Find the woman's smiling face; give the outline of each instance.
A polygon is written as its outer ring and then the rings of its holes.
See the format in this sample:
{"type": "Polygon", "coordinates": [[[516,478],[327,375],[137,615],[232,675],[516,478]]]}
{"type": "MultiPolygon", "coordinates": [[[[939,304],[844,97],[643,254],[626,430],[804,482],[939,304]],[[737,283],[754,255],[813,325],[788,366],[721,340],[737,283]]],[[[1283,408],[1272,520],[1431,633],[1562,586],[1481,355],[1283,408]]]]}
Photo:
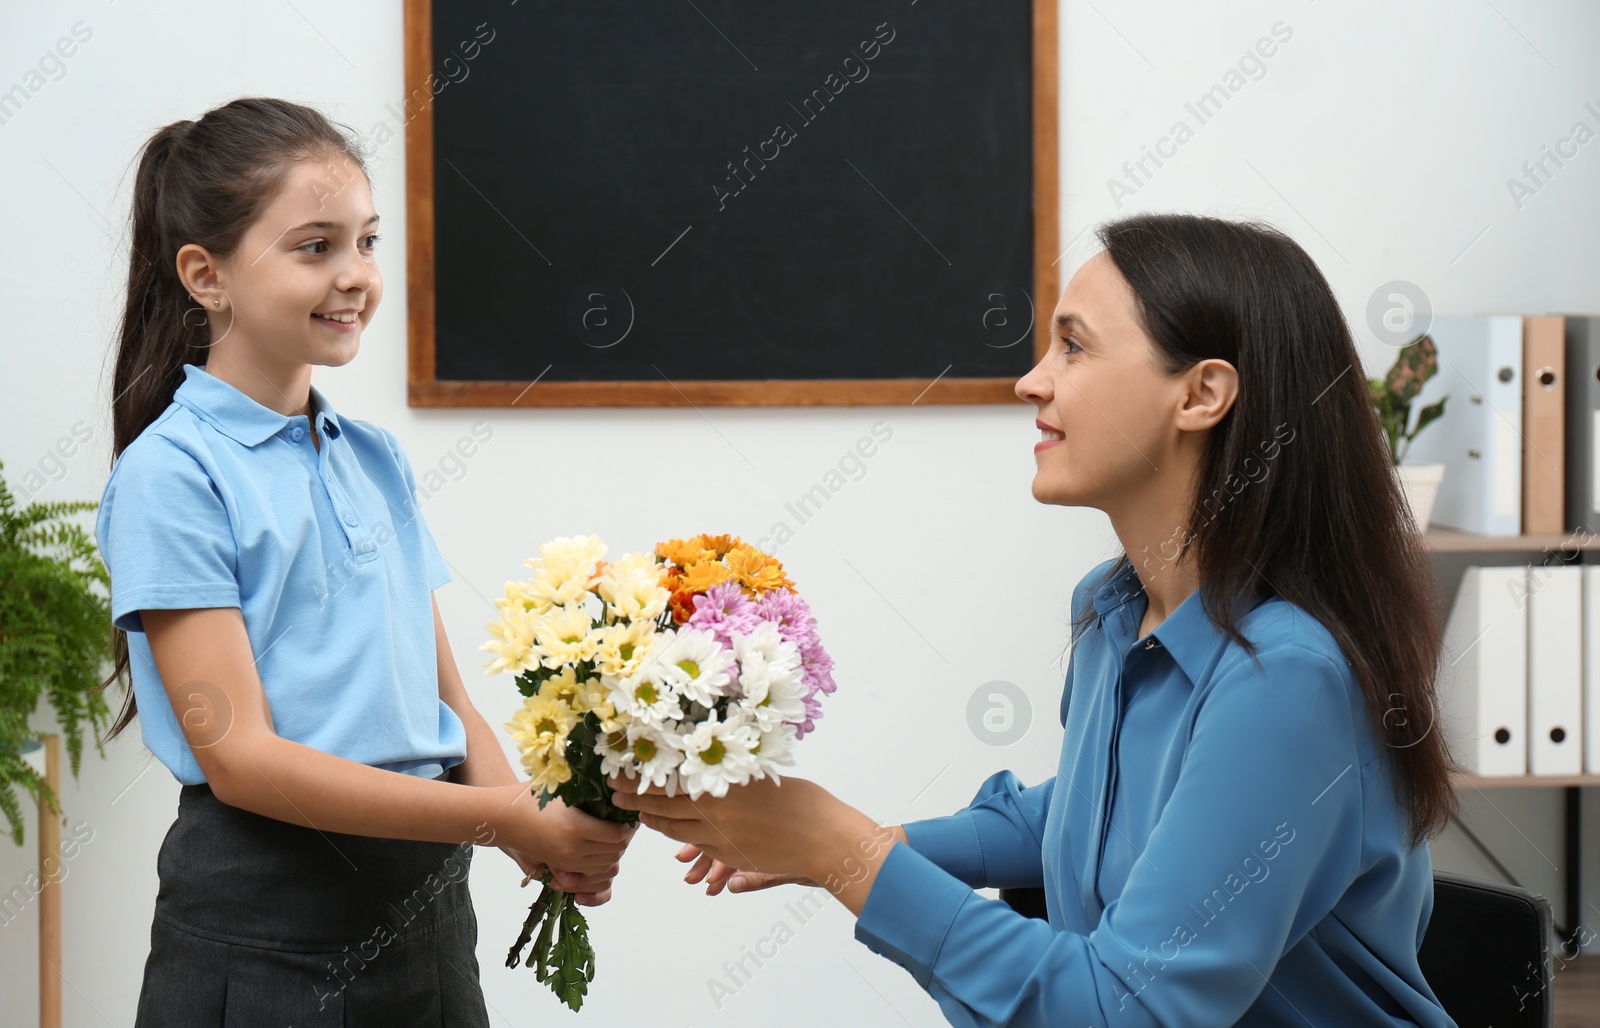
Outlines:
{"type": "Polygon", "coordinates": [[[1137,495],[1159,471],[1177,443],[1178,431],[1172,418],[1182,404],[1185,388],[1182,376],[1168,375],[1158,364],[1155,346],[1139,321],[1134,293],[1107,254],[1102,252],[1087,260],[1071,279],[1054,312],[1052,341],[1043,359],[1015,385],[1017,395],[1037,407],[1040,430],[1032,492],[1038,502],[1109,509],[1119,498],[1137,495]]]}

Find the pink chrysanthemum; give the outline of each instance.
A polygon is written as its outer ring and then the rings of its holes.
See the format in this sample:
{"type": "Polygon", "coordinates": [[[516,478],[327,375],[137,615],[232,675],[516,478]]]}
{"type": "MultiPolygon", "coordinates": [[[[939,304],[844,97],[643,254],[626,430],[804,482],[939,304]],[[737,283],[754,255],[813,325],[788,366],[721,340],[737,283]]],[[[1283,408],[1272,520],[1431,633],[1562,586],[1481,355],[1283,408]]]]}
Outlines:
{"type": "Polygon", "coordinates": [[[756,603],[756,611],[762,620],[776,622],[780,635],[802,647],[808,642],[816,640],[816,622],[808,605],[798,594],[788,590],[773,590],[764,594],[756,603]]]}
{"type": "Polygon", "coordinates": [[[756,604],[747,597],[737,582],[729,581],[713,585],[704,593],[693,598],[694,612],[688,621],[689,625],[710,632],[727,646],[731,647],[733,634],[751,632],[761,621],[756,604]]]}

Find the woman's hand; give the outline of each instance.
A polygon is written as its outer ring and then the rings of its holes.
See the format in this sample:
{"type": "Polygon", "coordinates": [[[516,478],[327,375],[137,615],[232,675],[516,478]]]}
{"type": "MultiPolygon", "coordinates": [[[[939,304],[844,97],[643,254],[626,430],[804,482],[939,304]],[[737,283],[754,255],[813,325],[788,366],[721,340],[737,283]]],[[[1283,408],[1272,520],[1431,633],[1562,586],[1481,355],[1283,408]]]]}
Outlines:
{"type": "Polygon", "coordinates": [[[614,803],[620,808],[640,811],[643,824],[673,839],[691,845],[715,861],[750,872],[810,880],[821,884],[858,914],[879,868],[898,835],[893,828],[882,827],[811,782],[791,777],[780,784],[769,777],[730,789],[724,798],[704,796],[694,801],[683,795],[669,797],[658,787],[636,795],[635,784],[616,777],[610,779],[614,803]]]}
{"type": "Polygon", "coordinates": [[[618,872],[620,859],[637,828],[597,819],[554,798],[541,810],[527,783],[496,787],[498,818],[494,828],[498,846],[515,860],[529,880],[541,877],[547,868],[551,873],[553,887],[573,894],[580,905],[595,906],[610,900],[612,880],[618,872]]]}
{"type": "Polygon", "coordinates": [[[684,880],[691,885],[706,882],[708,896],[717,895],[725,890],[736,893],[756,891],[780,885],[795,884],[810,887],[820,887],[816,882],[799,875],[779,875],[745,871],[716,860],[693,845],[685,845],[675,856],[681,862],[695,861],[684,880]]]}

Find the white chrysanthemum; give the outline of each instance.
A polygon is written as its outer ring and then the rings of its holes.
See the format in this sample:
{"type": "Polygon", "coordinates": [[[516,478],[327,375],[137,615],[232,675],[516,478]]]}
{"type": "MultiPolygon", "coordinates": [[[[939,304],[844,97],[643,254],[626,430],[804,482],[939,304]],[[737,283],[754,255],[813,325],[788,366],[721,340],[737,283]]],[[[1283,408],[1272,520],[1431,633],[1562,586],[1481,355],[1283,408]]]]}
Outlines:
{"type": "Polygon", "coordinates": [[[590,582],[595,564],[574,560],[538,561],[533,577],[521,584],[521,593],[536,611],[545,612],[554,607],[575,607],[584,605],[591,597],[590,582]]]}
{"type": "Polygon", "coordinates": [[[608,549],[599,536],[589,535],[558,538],[539,546],[539,556],[525,561],[528,566],[538,568],[541,562],[550,563],[575,562],[591,569],[603,558],[608,549]]]}
{"type": "Polygon", "coordinates": [[[753,751],[759,742],[759,734],[752,721],[736,712],[730,712],[729,720],[719,720],[715,714],[679,738],[685,755],[678,772],[683,789],[692,800],[707,792],[715,797],[725,796],[730,785],[742,785],[751,779],[759,766],[753,751]]]}
{"type": "Polygon", "coordinates": [[[582,608],[557,607],[542,614],[529,614],[533,621],[535,647],[544,666],[548,668],[556,668],[592,659],[596,652],[600,634],[594,630],[593,620],[589,612],[582,608]]]}
{"type": "Polygon", "coordinates": [[[626,678],[638,673],[652,654],[659,640],[659,635],[653,621],[619,622],[601,629],[595,658],[596,668],[604,678],[626,678]]]}
{"type": "Polygon", "coordinates": [[[662,632],[662,644],[645,670],[659,681],[670,682],[680,694],[707,707],[714,705],[719,697],[725,696],[737,673],[733,656],[712,633],[696,628],[686,627],[674,632],[662,632]]]}
{"type": "Polygon", "coordinates": [[[739,691],[743,697],[739,706],[749,712],[764,730],[786,721],[800,721],[805,717],[804,698],[806,693],[802,661],[798,647],[793,641],[783,638],[775,622],[763,622],[750,633],[736,633],[732,639],[734,651],[739,660],[739,691]]]}
{"type": "Polygon", "coordinates": [[[620,753],[612,747],[596,748],[603,758],[603,770],[608,776],[619,772],[629,778],[639,778],[638,793],[642,794],[651,786],[664,787],[669,796],[677,794],[677,770],[684,757],[679,737],[665,727],[645,722],[634,722],[626,727],[624,735],[625,743],[620,753]]]}
{"type": "Polygon", "coordinates": [[[752,655],[768,663],[793,662],[797,667],[800,662],[798,647],[781,635],[776,622],[762,621],[750,633],[734,633],[732,640],[735,655],[742,666],[752,655]]]}
{"type": "Polygon", "coordinates": [[[795,763],[792,748],[797,740],[795,724],[780,723],[760,732],[757,745],[753,751],[758,765],[755,777],[759,778],[769,775],[776,781],[781,781],[775,767],[780,765],[791,766],[795,763]]]}
{"type": "Polygon", "coordinates": [[[798,660],[791,662],[785,659],[769,663],[752,651],[740,667],[739,683],[743,694],[737,706],[746,711],[764,731],[782,723],[803,721],[806,713],[804,702],[807,689],[798,660]]]}
{"type": "Polygon", "coordinates": [[[632,676],[614,680],[610,685],[610,698],[616,710],[634,719],[660,724],[682,718],[681,697],[669,682],[657,681],[646,670],[632,676]]]}
{"type": "Polygon", "coordinates": [[[485,674],[534,670],[540,666],[540,654],[535,645],[535,614],[515,604],[511,604],[501,608],[500,618],[485,625],[492,638],[477,648],[493,653],[497,656],[485,665],[485,674]]]}
{"type": "Polygon", "coordinates": [[[659,567],[649,558],[637,560],[630,559],[641,555],[632,555],[602,570],[595,592],[606,602],[608,612],[614,617],[635,621],[655,621],[666,609],[670,594],[661,584],[659,567]]]}

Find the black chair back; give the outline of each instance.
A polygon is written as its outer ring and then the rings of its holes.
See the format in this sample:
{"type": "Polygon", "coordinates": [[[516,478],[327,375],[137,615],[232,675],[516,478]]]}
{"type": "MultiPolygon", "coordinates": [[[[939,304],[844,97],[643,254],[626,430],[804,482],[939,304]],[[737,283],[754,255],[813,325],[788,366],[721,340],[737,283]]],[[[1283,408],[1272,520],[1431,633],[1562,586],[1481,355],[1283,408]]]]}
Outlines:
{"type": "Polygon", "coordinates": [[[1418,957],[1423,975],[1447,1011],[1462,1028],[1551,1028],[1553,1023],[1552,967],[1549,946],[1553,936],[1553,915],[1548,899],[1522,888],[1445,872],[1434,872],[1434,908],[1418,957]]]}

